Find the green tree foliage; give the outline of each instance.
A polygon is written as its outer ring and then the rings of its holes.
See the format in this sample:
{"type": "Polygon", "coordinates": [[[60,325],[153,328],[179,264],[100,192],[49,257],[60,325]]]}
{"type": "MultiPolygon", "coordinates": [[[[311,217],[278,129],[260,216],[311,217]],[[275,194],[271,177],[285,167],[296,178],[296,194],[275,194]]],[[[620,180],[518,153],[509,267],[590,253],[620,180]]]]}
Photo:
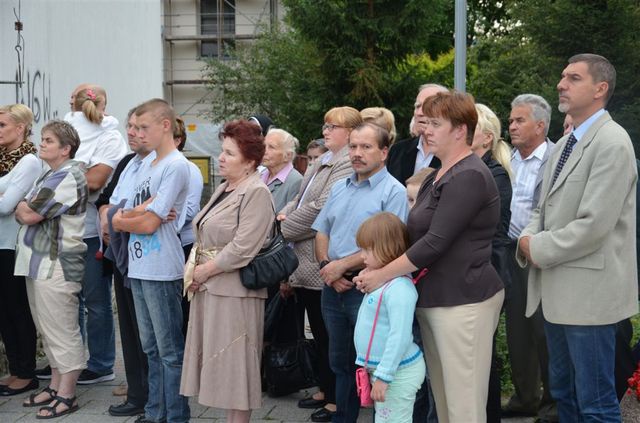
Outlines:
{"type": "Polygon", "coordinates": [[[442,35],[446,20],[447,0],[393,0],[339,1],[282,0],[287,7],[287,29],[276,27],[264,32],[255,43],[239,44],[229,51],[231,61],[209,61],[203,74],[213,95],[210,119],[218,122],[259,112],[269,114],[278,126],[287,129],[299,138],[304,146],[308,140],[321,136],[320,127],[325,111],[338,105],[349,105],[359,109],[371,106],[386,106],[395,113],[400,136],[407,134],[417,87],[426,82],[446,83],[452,79],[453,71],[452,38],[442,35]]]}
{"type": "Polygon", "coordinates": [[[325,86],[325,77],[322,73],[317,51],[314,46],[298,37],[295,32],[276,28],[265,33],[254,43],[238,44],[236,48],[229,50],[230,60],[224,61],[210,60],[204,68],[204,77],[208,81],[207,88],[213,92],[209,117],[213,122],[222,122],[236,118],[244,118],[255,113],[268,114],[280,128],[285,128],[300,138],[301,142],[306,143],[309,137],[317,136],[322,122],[327,102],[325,86]]]}
{"type": "Polygon", "coordinates": [[[450,49],[451,41],[444,42],[438,35],[446,24],[446,8],[449,2],[445,0],[328,0],[324,1],[310,0],[282,0],[287,9],[287,23],[307,40],[316,46],[322,63],[323,73],[327,76],[328,88],[333,95],[334,104],[349,104],[358,108],[386,104],[395,95],[389,75],[407,55],[434,52],[438,53],[450,49]]]}
{"type": "Polygon", "coordinates": [[[470,62],[476,71],[469,82],[469,90],[480,100],[493,108],[505,122],[510,109],[509,103],[516,95],[526,92],[539,94],[546,98],[554,109],[550,137],[555,140],[561,136],[561,124],[564,117],[557,109],[558,100],[555,88],[569,57],[575,54],[589,52],[603,55],[613,63],[617,71],[617,85],[614,96],[607,107],[617,121],[628,130],[635,144],[640,142],[640,122],[637,118],[640,108],[639,83],[635,74],[640,64],[640,47],[637,23],[640,18],[640,4],[633,0],[525,0],[516,0],[509,3],[500,25],[504,30],[499,34],[479,37],[470,52],[470,62]]]}

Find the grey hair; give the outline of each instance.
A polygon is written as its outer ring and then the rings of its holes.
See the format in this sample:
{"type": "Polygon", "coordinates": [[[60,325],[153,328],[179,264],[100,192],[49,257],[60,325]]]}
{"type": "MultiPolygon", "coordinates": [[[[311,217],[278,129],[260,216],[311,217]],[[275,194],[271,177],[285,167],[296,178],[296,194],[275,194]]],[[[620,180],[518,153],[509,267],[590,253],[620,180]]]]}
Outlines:
{"type": "Polygon", "coordinates": [[[536,121],[543,121],[544,125],[544,132],[546,137],[549,130],[552,109],[548,102],[541,96],[534,94],[520,94],[511,102],[511,107],[514,108],[518,106],[529,106],[531,111],[532,118],[536,121]]]}
{"type": "Polygon", "coordinates": [[[434,83],[427,83],[419,86],[418,93],[418,94],[423,90],[429,88],[433,88],[438,89],[438,92],[448,92],[449,90],[448,88],[442,85],[434,83]]]}
{"type": "Polygon", "coordinates": [[[288,132],[282,129],[276,128],[272,128],[268,130],[267,134],[274,134],[279,136],[283,149],[290,154],[290,161],[292,162],[296,156],[296,152],[299,147],[299,140],[292,135],[288,132]]]}

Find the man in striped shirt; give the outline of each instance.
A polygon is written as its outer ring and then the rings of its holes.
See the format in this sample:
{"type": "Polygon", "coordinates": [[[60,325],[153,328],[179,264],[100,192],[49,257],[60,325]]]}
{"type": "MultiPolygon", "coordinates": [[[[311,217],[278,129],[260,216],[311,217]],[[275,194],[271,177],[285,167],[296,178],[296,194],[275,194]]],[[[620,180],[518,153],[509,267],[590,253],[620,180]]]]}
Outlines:
{"type": "Polygon", "coordinates": [[[528,268],[520,268],[515,259],[515,252],[519,235],[529,222],[531,212],[536,206],[539,199],[544,166],[554,146],[547,137],[551,112],[551,108],[545,99],[535,94],[521,94],[513,100],[509,121],[509,131],[514,148],[511,163],[515,176],[512,181],[511,221],[508,234],[512,241],[509,250],[512,280],[505,282],[506,293],[505,304],[507,339],[513,381],[515,392],[505,409],[504,415],[522,415],[539,416],[544,422],[557,420],[555,406],[548,390],[548,357],[541,308],[530,318],[525,317],[527,297],[528,268]],[[540,384],[541,380],[544,390],[541,398],[540,394],[540,384]]]}

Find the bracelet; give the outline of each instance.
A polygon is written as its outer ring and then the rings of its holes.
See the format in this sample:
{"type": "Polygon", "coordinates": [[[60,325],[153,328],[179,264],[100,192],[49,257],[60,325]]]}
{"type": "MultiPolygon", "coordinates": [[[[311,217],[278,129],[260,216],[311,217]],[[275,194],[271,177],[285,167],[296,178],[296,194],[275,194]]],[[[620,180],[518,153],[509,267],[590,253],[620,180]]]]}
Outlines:
{"type": "Polygon", "coordinates": [[[319,269],[322,269],[323,268],[331,262],[330,260],[322,260],[319,264],[319,269]]]}

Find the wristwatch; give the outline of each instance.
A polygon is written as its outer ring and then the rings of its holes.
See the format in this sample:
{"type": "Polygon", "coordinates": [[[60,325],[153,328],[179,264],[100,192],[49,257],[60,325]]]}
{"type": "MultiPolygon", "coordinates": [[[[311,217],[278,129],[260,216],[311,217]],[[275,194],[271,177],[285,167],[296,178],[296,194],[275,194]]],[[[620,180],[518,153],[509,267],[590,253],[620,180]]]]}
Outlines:
{"type": "Polygon", "coordinates": [[[330,263],[330,260],[322,260],[319,264],[319,269],[321,269],[325,267],[326,265],[330,263]]]}

